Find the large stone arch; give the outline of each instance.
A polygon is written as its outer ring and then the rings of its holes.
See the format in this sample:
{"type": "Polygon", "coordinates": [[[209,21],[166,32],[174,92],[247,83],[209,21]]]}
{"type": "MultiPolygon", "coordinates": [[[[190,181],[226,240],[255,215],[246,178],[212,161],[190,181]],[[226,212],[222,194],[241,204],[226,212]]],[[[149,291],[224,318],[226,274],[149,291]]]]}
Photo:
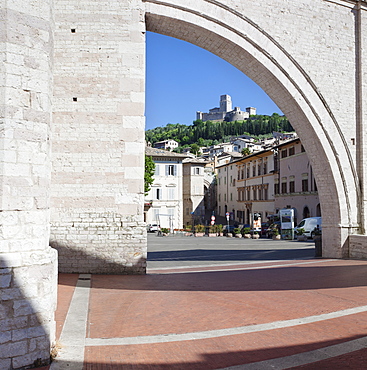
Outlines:
{"type": "Polygon", "coordinates": [[[367,164],[367,112],[366,108],[367,74],[364,59],[367,46],[366,0],[264,0],[260,3],[248,0],[112,0],[107,2],[83,0],[27,1],[20,4],[6,0],[0,6],[0,15],[2,20],[0,98],[0,286],[3,293],[1,311],[2,369],[19,368],[48,361],[50,345],[55,338],[56,272],[56,251],[49,247],[48,241],[59,250],[59,266],[66,272],[113,273],[145,273],[146,235],[143,219],[144,123],[145,29],[183,39],[213,52],[245,73],[263,88],[292,122],[304,144],[313,166],[322,204],[324,257],[366,257],[367,164]]]}
{"type": "MultiPolygon", "coordinates": [[[[322,206],[323,224],[324,256],[341,257],[349,255],[348,235],[363,231],[363,206],[354,153],[340,123],[322,92],[324,86],[320,86],[302,66],[306,61],[292,56],[280,42],[251,18],[251,9],[246,12],[241,11],[241,5],[229,6],[224,2],[208,0],[191,2],[183,1],[165,2],[154,0],[146,0],[146,20],[147,30],[173,37],[192,43],[213,53],[229,62],[247,75],[265,91],[287,116],[299,135],[306,149],[314,170],[322,206]]],[[[329,12],[347,12],[346,10],[325,4],[329,12]]],[[[349,8],[350,21],[353,21],[354,14],[349,8]]],[[[331,62],[335,55],[330,55],[331,62]]]]}

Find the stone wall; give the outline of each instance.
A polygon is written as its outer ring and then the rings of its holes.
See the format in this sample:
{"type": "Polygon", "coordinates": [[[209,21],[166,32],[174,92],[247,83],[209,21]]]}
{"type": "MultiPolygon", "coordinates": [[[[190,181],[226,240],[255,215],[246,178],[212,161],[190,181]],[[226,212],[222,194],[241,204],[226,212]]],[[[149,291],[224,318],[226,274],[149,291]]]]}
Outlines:
{"type": "Polygon", "coordinates": [[[145,70],[145,31],[144,14],[140,0],[113,0],[108,2],[55,0],[56,29],[55,34],[55,57],[53,121],[53,149],[51,237],[51,244],[58,249],[60,256],[59,266],[61,272],[110,273],[145,272],[146,246],[146,233],[143,222],[144,187],[143,182],[145,140],[144,136],[145,70]]]}
{"type": "Polygon", "coordinates": [[[349,238],[349,253],[348,258],[357,259],[367,259],[367,236],[363,235],[351,235],[349,238]]]}
{"type": "Polygon", "coordinates": [[[54,312],[56,308],[57,264],[57,252],[49,247],[50,135],[52,82],[53,27],[51,0],[37,1],[26,0],[21,2],[1,2],[0,9],[1,28],[0,39],[0,233],[0,368],[5,370],[22,368],[26,366],[48,364],[50,356],[50,346],[55,337],[54,312]]]}

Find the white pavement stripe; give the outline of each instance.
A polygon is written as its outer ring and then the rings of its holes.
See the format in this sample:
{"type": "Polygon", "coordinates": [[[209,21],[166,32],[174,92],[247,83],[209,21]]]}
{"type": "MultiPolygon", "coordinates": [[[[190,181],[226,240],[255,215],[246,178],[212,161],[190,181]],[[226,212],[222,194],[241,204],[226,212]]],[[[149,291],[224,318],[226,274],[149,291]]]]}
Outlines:
{"type": "Polygon", "coordinates": [[[195,332],[180,334],[170,334],[146,336],[119,338],[86,338],[86,346],[100,346],[119,345],[117,346],[143,344],[162,343],[182,341],[205,339],[258,332],[276,329],[279,329],[307,324],[337,318],[354,314],[362,313],[367,311],[367,306],[361,306],[320,315],[317,315],[294,319],[289,320],[277,321],[269,323],[245,326],[223,329],[195,332]]]}
{"type": "Polygon", "coordinates": [[[311,351],[275,359],[267,360],[248,364],[229,367],[220,369],[223,370],[283,370],[298,366],[305,365],[342,355],[350,353],[358,350],[367,348],[367,337],[363,337],[358,339],[326,347],[311,351]]]}
{"type": "MultiPolygon", "coordinates": [[[[156,274],[154,275],[163,274],[182,274],[186,273],[209,272],[232,271],[239,270],[251,270],[269,268],[275,268],[301,265],[306,264],[315,264],[329,262],[334,260],[328,259],[316,260],[312,259],[312,261],[307,260],[306,262],[286,263],[282,264],[280,263],[272,265],[263,265],[251,267],[239,267],[242,263],[224,265],[222,264],[218,264],[198,266],[189,266],[173,267],[155,268],[147,269],[147,273],[156,274]],[[191,269],[187,271],[174,271],[180,269],[191,269]],[[207,268],[214,267],[210,269],[206,269],[198,271],[197,270],[201,268],[207,268]],[[165,272],[165,270],[174,270],[172,271],[165,272]]],[[[257,264],[262,263],[286,262],[291,260],[277,261],[266,261],[256,262],[257,264]]]]}
{"type": "Polygon", "coordinates": [[[51,364],[50,370],[83,370],[84,355],[88,313],[91,278],[91,274],[80,274],[71,302],[60,338],[61,349],[57,357],[51,364]]]}

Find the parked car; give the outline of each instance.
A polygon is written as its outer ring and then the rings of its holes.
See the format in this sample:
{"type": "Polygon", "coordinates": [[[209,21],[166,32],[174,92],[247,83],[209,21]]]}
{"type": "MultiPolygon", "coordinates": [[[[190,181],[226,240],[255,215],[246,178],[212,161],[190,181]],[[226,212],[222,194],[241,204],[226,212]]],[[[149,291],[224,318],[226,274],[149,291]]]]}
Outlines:
{"type": "Polygon", "coordinates": [[[305,218],[294,228],[295,234],[298,229],[304,229],[304,235],[308,237],[313,238],[314,236],[314,232],[317,227],[321,230],[322,218],[320,217],[312,217],[308,218],[305,218]]]}
{"type": "Polygon", "coordinates": [[[149,232],[155,232],[159,230],[159,225],[157,224],[149,224],[147,230],[149,232]]]}

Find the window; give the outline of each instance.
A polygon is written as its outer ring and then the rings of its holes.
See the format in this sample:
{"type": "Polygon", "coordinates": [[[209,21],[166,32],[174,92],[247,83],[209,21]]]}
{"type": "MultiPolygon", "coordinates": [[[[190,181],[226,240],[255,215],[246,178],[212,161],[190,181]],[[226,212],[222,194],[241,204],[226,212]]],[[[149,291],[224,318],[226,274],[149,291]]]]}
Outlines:
{"type": "Polygon", "coordinates": [[[155,221],[159,221],[159,214],[160,208],[153,208],[153,218],[155,221]]]}
{"type": "Polygon", "coordinates": [[[230,193],[230,201],[234,200],[233,199],[232,193],[230,193]]]}
{"type": "Polygon", "coordinates": [[[175,199],[175,188],[168,188],[168,199],[171,200],[175,199]]]}
{"type": "Polygon", "coordinates": [[[249,187],[247,190],[247,199],[248,201],[251,200],[251,195],[249,187]]]}
{"type": "Polygon", "coordinates": [[[226,202],[227,201],[227,197],[225,193],[224,195],[224,201],[226,202]]]}
{"type": "Polygon", "coordinates": [[[262,175],[261,174],[261,166],[259,163],[258,168],[258,176],[262,175]]]}
{"type": "Polygon", "coordinates": [[[162,189],[158,188],[156,189],[155,190],[155,199],[158,200],[162,199],[162,189]]]}
{"type": "Polygon", "coordinates": [[[200,168],[199,167],[195,167],[194,170],[194,174],[196,175],[200,175],[200,168]]]}
{"type": "Polygon", "coordinates": [[[255,188],[253,188],[253,200],[257,200],[257,189],[255,188]]]}
{"type": "Polygon", "coordinates": [[[250,176],[250,168],[251,167],[247,166],[247,170],[246,173],[247,171],[246,176],[248,179],[250,176]]]}
{"type": "Polygon", "coordinates": [[[281,152],[281,158],[286,158],[287,156],[287,149],[283,150],[281,152]]]}
{"type": "Polygon", "coordinates": [[[290,180],[289,185],[289,191],[290,193],[294,193],[295,191],[295,183],[294,179],[292,180],[290,180]]]}
{"type": "Polygon", "coordinates": [[[159,176],[159,170],[160,166],[157,164],[156,163],[154,175],[157,176],[159,176]]]}
{"type": "Polygon", "coordinates": [[[253,174],[252,176],[255,177],[256,175],[256,167],[254,164],[253,168],[253,172],[252,170],[253,174]]]}
{"type": "Polygon", "coordinates": [[[291,147],[290,149],[289,147],[289,156],[295,155],[295,147],[291,147]]]}
{"type": "Polygon", "coordinates": [[[268,188],[265,188],[264,191],[264,200],[268,200],[268,188]]]}
{"type": "Polygon", "coordinates": [[[219,203],[221,200],[221,194],[219,194],[218,197],[219,203]]]}
{"type": "Polygon", "coordinates": [[[226,177],[224,177],[224,185],[226,185],[226,177]]]}
{"type": "Polygon", "coordinates": [[[166,165],[166,176],[177,176],[177,166],[175,165],[166,165]]]}
{"type": "Polygon", "coordinates": [[[279,194],[279,183],[275,183],[274,186],[274,194],[279,194]]]}
{"type": "Polygon", "coordinates": [[[266,174],[267,174],[267,162],[264,162],[263,167],[263,173],[266,174]]]}
{"type": "Polygon", "coordinates": [[[302,179],[302,192],[308,192],[308,179],[302,179]]]}
{"type": "Polygon", "coordinates": [[[286,182],[282,182],[281,187],[281,191],[283,194],[287,193],[287,184],[286,182]]]}

